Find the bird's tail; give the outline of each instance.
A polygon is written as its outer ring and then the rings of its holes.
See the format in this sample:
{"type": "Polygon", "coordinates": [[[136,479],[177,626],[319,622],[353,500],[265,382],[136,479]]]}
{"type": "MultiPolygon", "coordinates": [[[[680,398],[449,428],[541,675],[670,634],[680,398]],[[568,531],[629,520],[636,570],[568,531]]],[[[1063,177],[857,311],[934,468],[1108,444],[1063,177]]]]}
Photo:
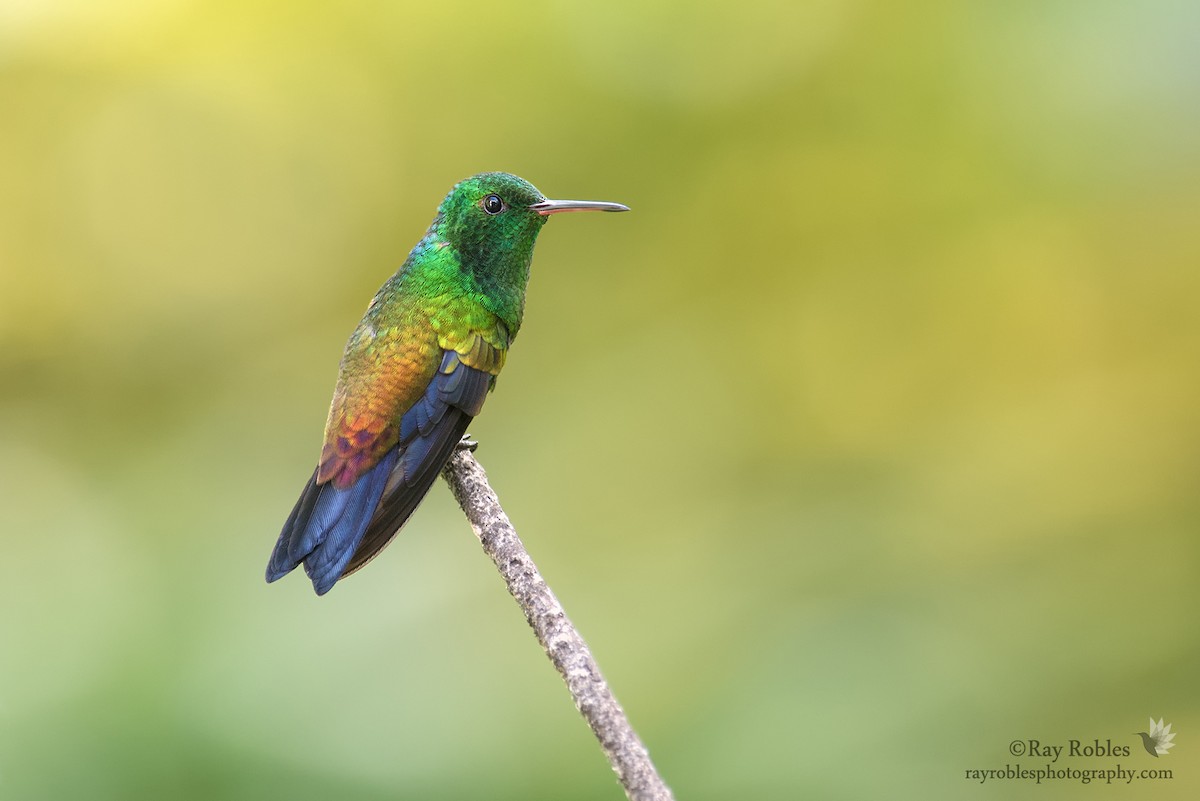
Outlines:
{"type": "Polygon", "coordinates": [[[397,463],[398,451],[393,449],[349,487],[340,490],[329,482],[318,484],[315,469],[283,527],[270,559],[266,574],[267,581],[272,582],[284,576],[303,562],[317,594],[322,596],[337,582],[360,542],[383,493],[389,475],[397,463]]]}

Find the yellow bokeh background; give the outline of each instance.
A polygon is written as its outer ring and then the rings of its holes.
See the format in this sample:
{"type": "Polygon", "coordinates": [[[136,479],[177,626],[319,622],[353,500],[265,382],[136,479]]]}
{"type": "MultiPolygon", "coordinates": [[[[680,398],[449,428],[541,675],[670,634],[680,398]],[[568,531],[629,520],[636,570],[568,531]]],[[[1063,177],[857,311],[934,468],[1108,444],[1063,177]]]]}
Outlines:
{"type": "MultiPolygon", "coordinates": [[[[738,4],[554,0],[526,4],[157,0],[3,0],[0,4],[0,528],[6,553],[0,590],[0,799],[615,799],[621,794],[591,736],[441,483],[384,556],[319,600],[301,575],[268,587],[261,578],[275,536],[314,464],[341,348],[367,302],[426,227],[453,182],[479,170],[511,170],[554,197],[624,201],[632,214],[555,217],[540,236],[522,334],[472,435],[506,508],[680,799],[1016,798],[1033,791],[1027,781],[968,781],[965,770],[1047,764],[1008,753],[1011,740],[1131,746],[1128,758],[1060,758],[1055,768],[1168,768],[1174,777],[1115,792],[1170,800],[1198,797],[1200,711],[1200,55],[1200,6],[1182,1],[996,3],[749,0],[738,4]],[[1177,748],[1155,761],[1134,736],[1152,714],[1175,725],[1177,748]]],[[[1108,792],[1067,778],[1036,791],[1071,800],[1108,792]]]]}

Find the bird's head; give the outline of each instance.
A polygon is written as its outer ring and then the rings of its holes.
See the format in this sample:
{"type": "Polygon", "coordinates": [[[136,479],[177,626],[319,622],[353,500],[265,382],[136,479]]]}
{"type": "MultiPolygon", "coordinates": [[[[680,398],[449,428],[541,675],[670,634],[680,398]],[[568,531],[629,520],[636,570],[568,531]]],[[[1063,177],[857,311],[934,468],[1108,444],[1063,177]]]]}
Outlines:
{"type": "Polygon", "coordinates": [[[516,259],[528,264],[538,232],[551,214],[569,211],[627,211],[627,207],[620,204],[592,201],[550,201],[532,184],[514,175],[500,172],[490,172],[475,175],[460,182],[453,187],[440,206],[437,224],[442,236],[473,266],[483,267],[498,260],[516,259]]]}
{"type": "Polygon", "coordinates": [[[511,174],[492,172],[475,175],[456,184],[442,202],[429,234],[452,247],[473,291],[477,292],[481,303],[500,317],[514,338],[520,326],[533,249],[538,233],[550,214],[568,211],[627,211],[622,204],[588,201],[558,201],[546,199],[531,183],[511,174]]]}

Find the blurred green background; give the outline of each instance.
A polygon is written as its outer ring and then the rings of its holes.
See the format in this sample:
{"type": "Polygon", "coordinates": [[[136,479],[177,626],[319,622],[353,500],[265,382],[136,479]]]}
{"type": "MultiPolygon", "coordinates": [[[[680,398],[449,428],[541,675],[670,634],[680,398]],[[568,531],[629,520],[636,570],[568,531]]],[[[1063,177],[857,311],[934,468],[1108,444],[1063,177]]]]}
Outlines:
{"type": "MultiPolygon", "coordinates": [[[[268,588],[261,575],[278,530],[314,464],[341,348],[369,299],[422,233],[453,182],[487,168],[520,173],[551,196],[625,201],[633,214],[557,217],[540,236],[523,333],[474,433],[499,496],[681,799],[1013,798],[1032,792],[1024,782],[971,783],[965,770],[1046,763],[1008,755],[1010,739],[1133,745],[1128,759],[1061,759],[1057,767],[1171,768],[1175,779],[1118,791],[1128,797],[1195,799],[1200,785],[1200,537],[1200,6],[1192,2],[676,2],[386,3],[3,0],[0,4],[0,636],[0,799],[616,799],[621,795],[595,743],[442,484],[383,558],[321,600],[299,575],[268,588]],[[1175,725],[1178,747],[1158,761],[1135,749],[1151,714],[1175,725]]],[[[1081,800],[1105,791],[1067,779],[1038,792],[1081,800]]]]}

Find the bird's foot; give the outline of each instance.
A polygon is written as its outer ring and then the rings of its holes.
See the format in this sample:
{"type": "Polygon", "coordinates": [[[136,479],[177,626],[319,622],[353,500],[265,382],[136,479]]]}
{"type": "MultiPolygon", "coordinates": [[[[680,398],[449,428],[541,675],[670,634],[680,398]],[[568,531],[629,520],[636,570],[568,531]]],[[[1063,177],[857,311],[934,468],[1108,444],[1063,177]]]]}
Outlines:
{"type": "Polygon", "coordinates": [[[464,450],[471,452],[475,452],[479,443],[471,438],[469,434],[464,434],[457,444],[457,449],[464,450]]]}

